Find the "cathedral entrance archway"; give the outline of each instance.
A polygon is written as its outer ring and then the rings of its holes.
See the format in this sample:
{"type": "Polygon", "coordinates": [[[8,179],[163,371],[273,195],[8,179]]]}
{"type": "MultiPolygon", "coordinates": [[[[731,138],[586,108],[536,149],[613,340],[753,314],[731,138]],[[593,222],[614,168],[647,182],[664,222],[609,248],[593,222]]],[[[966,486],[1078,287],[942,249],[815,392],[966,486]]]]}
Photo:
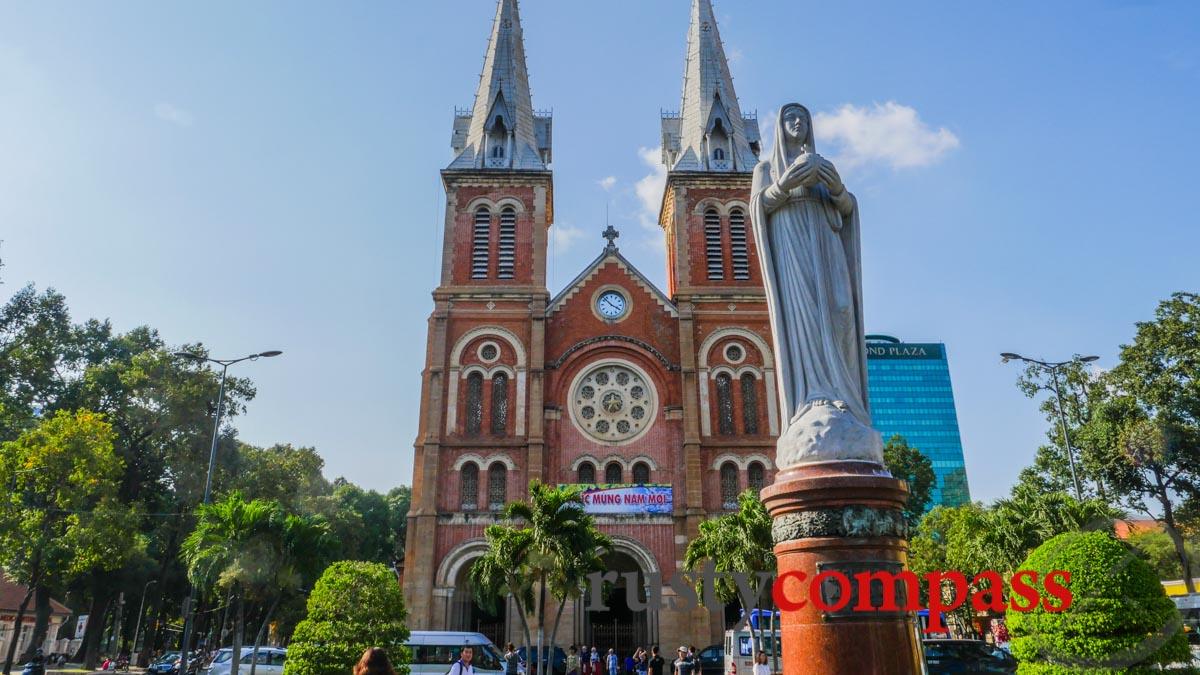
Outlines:
{"type": "Polygon", "coordinates": [[[618,576],[609,593],[604,610],[590,610],[583,612],[581,638],[589,647],[596,646],[604,656],[609,648],[615,649],[623,664],[623,658],[638,647],[650,647],[658,638],[658,612],[645,609],[648,598],[648,576],[661,574],[656,558],[640,541],[620,535],[610,535],[613,542],[613,550],[602,557],[606,571],[616,572],[618,576]]]}
{"type": "Polygon", "coordinates": [[[482,606],[475,600],[473,587],[470,580],[470,570],[475,561],[487,552],[487,543],[481,538],[466,541],[452,549],[440,565],[436,578],[437,584],[434,595],[445,598],[439,621],[435,621],[435,629],[458,631],[480,632],[495,644],[502,645],[508,639],[507,628],[507,619],[510,602],[507,598],[500,601],[495,611],[482,606]]]}

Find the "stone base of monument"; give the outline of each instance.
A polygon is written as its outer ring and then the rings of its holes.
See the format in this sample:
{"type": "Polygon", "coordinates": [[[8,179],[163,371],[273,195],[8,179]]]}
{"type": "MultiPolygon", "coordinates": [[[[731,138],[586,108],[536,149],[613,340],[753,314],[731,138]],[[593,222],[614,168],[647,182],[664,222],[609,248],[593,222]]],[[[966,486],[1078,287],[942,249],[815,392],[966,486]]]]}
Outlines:
{"type": "Polygon", "coordinates": [[[772,517],[780,588],[788,602],[804,606],[781,609],[783,671],[785,675],[832,674],[910,675],[922,672],[921,644],[915,616],[902,610],[908,599],[904,583],[896,583],[896,611],[856,611],[858,605],[884,606],[883,580],[870,582],[867,603],[861,599],[855,574],[881,572],[897,573],[907,568],[906,547],[907,528],[902,512],[908,493],[905,484],[889,475],[881,465],[864,461],[832,461],[806,464],[781,472],[774,483],[760,493],[772,517]]]}

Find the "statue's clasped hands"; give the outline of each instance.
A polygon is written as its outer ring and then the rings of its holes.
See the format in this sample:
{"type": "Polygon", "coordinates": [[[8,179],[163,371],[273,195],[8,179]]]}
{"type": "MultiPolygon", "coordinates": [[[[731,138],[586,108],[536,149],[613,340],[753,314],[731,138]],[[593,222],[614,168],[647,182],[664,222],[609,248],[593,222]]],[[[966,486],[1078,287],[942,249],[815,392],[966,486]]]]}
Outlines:
{"type": "Polygon", "coordinates": [[[828,160],[815,153],[803,153],[796,158],[779,181],[779,187],[787,192],[799,186],[811,186],[820,183],[824,183],[832,195],[838,195],[844,191],[844,185],[834,165],[828,160]]]}

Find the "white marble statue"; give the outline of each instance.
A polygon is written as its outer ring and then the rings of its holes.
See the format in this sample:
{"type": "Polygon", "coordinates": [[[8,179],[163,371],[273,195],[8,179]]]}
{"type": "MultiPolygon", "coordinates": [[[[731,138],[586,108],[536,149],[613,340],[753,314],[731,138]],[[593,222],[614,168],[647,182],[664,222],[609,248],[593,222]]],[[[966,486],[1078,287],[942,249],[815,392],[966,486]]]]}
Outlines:
{"type": "Polygon", "coordinates": [[[755,167],[751,203],[755,236],[769,304],[784,425],[777,446],[777,462],[781,470],[810,462],[837,460],[866,460],[882,463],[881,435],[871,425],[868,401],[861,284],[859,215],[856,200],[846,189],[833,163],[815,153],[811,117],[807,108],[793,102],[780,109],[771,158],[755,167]]]}

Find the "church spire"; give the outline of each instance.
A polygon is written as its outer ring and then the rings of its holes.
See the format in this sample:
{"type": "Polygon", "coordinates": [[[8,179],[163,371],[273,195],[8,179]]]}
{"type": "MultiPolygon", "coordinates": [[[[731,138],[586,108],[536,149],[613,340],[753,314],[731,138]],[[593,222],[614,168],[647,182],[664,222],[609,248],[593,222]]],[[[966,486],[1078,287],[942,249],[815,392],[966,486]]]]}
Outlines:
{"type": "Polygon", "coordinates": [[[678,114],[664,112],[662,122],[664,164],[672,171],[750,172],[754,169],[759,148],[759,135],[756,115],[742,116],[710,0],[693,0],[685,69],[681,109],[678,114]]]}
{"type": "Polygon", "coordinates": [[[551,160],[551,118],[549,113],[535,113],[532,104],[517,0],[499,0],[478,89],[472,111],[457,110],[451,145],[456,155],[449,169],[481,169],[546,170],[551,160]]]}

